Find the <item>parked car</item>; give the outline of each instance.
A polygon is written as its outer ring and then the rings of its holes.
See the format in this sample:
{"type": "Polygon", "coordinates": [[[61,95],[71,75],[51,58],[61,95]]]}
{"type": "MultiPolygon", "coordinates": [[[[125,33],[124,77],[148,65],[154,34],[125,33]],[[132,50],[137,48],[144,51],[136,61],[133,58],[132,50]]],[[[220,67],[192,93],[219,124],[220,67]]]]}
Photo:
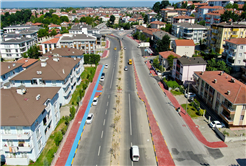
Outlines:
{"type": "Polygon", "coordinates": [[[108,64],[105,64],[105,69],[108,69],[108,64]]]}
{"type": "Polygon", "coordinates": [[[224,128],[225,126],[225,124],[219,121],[213,121],[208,125],[212,128],[216,127],[219,128],[224,128]]]}
{"type": "Polygon", "coordinates": [[[124,50],[126,50],[126,47],[124,47],[124,50]]]}
{"type": "Polygon", "coordinates": [[[92,122],[94,115],[95,114],[92,113],[88,114],[88,116],[86,122],[88,124],[92,123],[92,122]]]}
{"type": "Polygon", "coordinates": [[[153,63],[153,59],[150,59],[149,62],[152,63],[153,63]]]}
{"type": "Polygon", "coordinates": [[[188,94],[186,93],[185,95],[186,99],[188,95],[188,98],[194,97],[193,98],[197,95],[191,92],[188,92],[188,94]]]}
{"type": "Polygon", "coordinates": [[[104,81],[104,76],[101,76],[100,81],[104,82],[102,81],[104,81]]]}
{"type": "Polygon", "coordinates": [[[127,71],[128,69],[128,67],[126,65],[124,68],[124,71],[127,71]]]}
{"type": "Polygon", "coordinates": [[[93,105],[96,106],[98,102],[98,98],[96,96],[93,100],[93,105]]]}

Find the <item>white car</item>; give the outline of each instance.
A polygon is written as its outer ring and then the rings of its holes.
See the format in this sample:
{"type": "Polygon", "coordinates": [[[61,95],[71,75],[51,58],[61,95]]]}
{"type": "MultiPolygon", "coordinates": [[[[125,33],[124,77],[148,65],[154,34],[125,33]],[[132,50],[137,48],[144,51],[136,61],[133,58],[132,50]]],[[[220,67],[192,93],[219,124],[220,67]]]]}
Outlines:
{"type": "Polygon", "coordinates": [[[96,96],[93,100],[93,106],[96,106],[98,102],[98,98],[96,96]]]}
{"type": "Polygon", "coordinates": [[[191,92],[188,92],[188,94],[186,93],[185,95],[186,99],[188,95],[188,98],[191,98],[196,96],[197,95],[191,92]]]}
{"type": "Polygon", "coordinates": [[[88,114],[88,116],[86,122],[88,124],[92,123],[93,117],[94,117],[93,113],[92,113],[88,114]]]}
{"type": "Polygon", "coordinates": [[[126,65],[124,68],[124,71],[127,71],[128,69],[126,65]]]}
{"type": "Polygon", "coordinates": [[[126,50],[126,47],[124,47],[124,50],[126,50]]]}
{"type": "Polygon", "coordinates": [[[108,69],[108,64],[105,64],[105,69],[108,69]]]}
{"type": "Polygon", "coordinates": [[[211,128],[217,127],[218,128],[224,128],[225,126],[225,124],[221,122],[217,121],[213,121],[209,124],[211,128]]]}

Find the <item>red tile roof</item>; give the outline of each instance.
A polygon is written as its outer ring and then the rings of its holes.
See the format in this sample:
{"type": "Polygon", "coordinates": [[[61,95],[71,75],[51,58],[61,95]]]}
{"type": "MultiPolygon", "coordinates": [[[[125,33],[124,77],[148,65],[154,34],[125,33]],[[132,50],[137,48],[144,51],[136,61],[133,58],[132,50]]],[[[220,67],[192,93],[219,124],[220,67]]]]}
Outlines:
{"type": "Polygon", "coordinates": [[[136,21],[136,19],[135,18],[131,18],[127,21],[136,21]]]}
{"type": "Polygon", "coordinates": [[[177,39],[176,41],[175,39],[176,46],[195,46],[194,41],[192,40],[181,39],[177,39]]]}
{"type": "Polygon", "coordinates": [[[221,75],[220,76],[221,71],[205,71],[202,75],[201,72],[194,72],[207,83],[211,86],[233,104],[245,104],[246,102],[246,85],[245,85],[236,79],[229,75],[225,73],[224,73],[221,75]],[[215,84],[214,79],[218,80],[217,81],[215,84]],[[232,79],[232,77],[235,81],[233,83],[232,79]],[[230,91],[230,94],[228,94],[228,91],[230,91]]]}
{"type": "Polygon", "coordinates": [[[239,46],[239,44],[244,45],[246,45],[246,38],[237,38],[235,39],[226,40],[224,41],[229,42],[234,44],[238,44],[239,46]]]}
{"type": "Polygon", "coordinates": [[[177,54],[172,51],[166,51],[164,52],[159,52],[159,56],[160,55],[165,59],[167,59],[169,55],[173,55],[175,57],[180,58],[181,56],[177,54]]]}
{"type": "Polygon", "coordinates": [[[44,42],[41,44],[48,44],[57,43],[59,39],[60,38],[54,38],[52,39],[44,42]]]}
{"type": "Polygon", "coordinates": [[[159,21],[152,21],[154,22],[150,22],[150,24],[154,24],[165,25],[166,23],[159,21]]]}
{"type": "Polygon", "coordinates": [[[24,58],[20,59],[16,62],[19,63],[25,63],[21,66],[24,68],[30,66],[30,65],[35,63],[39,60],[37,59],[31,59],[27,58],[24,58]]]}
{"type": "Polygon", "coordinates": [[[183,15],[185,16],[181,16],[173,17],[176,19],[195,19],[195,17],[190,17],[192,16],[183,15]]]}
{"type": "Polygon", "coordinates": [[[203,8],[208,9],[223,9],[223,7],[221,6],[202,6],[198,9],[205,9],[203,8]]]}
{"type": "Polygon", "coordinates": [[[53,37],[58,38],[59,38],[64,35],[61,34],[58,34],[53,37]]]}

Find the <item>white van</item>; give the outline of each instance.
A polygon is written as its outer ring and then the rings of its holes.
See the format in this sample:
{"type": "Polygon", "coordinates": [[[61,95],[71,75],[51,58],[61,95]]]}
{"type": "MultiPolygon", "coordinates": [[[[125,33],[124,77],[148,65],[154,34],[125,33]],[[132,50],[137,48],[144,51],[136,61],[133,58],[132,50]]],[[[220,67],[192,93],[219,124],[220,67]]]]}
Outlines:
{"type": "Polygon", "coordinates": [[[139,147],[137,145],[133,145],[131,148],[132,156],[132,161],[139,161],[140,157],[139,151],[139,147]]]}

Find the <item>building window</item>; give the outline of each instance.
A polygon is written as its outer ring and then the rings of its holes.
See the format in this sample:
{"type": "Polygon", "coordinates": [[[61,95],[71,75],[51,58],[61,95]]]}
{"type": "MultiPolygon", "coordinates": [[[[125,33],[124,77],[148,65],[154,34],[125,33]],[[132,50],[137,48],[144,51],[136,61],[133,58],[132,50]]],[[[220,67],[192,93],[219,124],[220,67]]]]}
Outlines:
{"type": "Polygon", "coordinates": [[[52,81],[52,85],[55,86],[56,86],[56,81],[52,81]]]}
{"type": "Polygon", "coordinates": [[[225,35],[227,35],[227,32],[225,32],[225,35]]]}
{"type": "Polygon", "coordinates": [[[241,115],[240,118],[240,120],[243,120],[244,119],[244,115],[241,115]]]}
{"type": "Polygon", "coordinates": [[[36,132],[36,136],[38,140],[39,138],[41,134],[40,135],[40,130],[41,129],[37,128],[36,132]]]}
{"type": "Polygon", "coordinates": [[[15,71],[13,71],[13,76],[15,73],[15,71]]]}
{"type": "Polygon", "coordinates": [[[7,54],[7,57],[11,57],[12,55],[11,54],[7,54]]]}
{"type": "Polygon", "coordinates": [[[6,52],[11,52],[11,50],[10,49],[6,49],[6,52]]]}
{"type": "Polygon", "coordinates": [[[17,130],[17,134],[23,134],[23,127],[18,126],[16,128],[17,130]]]}
{"type": "Polygon", "coordinates": [[[31,80],[31,84],[33,85],[33,84],[37,85],[37,80],[31,80]]]}
{"type": "Polygon", "coordinates": [[[242,63],[241,62],[241,60],[238,60],[238,64],[242,63]]]}
{"type": "Polygon", "coordinates": [[[38,142],[38,147],[40,151],[42,145],[41,138],[38,142]]]}
{"type": "Polygon", "coordinates": [[[4,130],[5,134],[11,134],[10,127],[5,127],[4,130]]]}
{"type": "Polygon", "coordinates": [[[240,49],[243,49],[243,46],[240,46],[240,49]]]}
{"type": "Polygon", "coordinates": [[[239,53],[239,57],[242,57],[242,53],[239,53]]]}

